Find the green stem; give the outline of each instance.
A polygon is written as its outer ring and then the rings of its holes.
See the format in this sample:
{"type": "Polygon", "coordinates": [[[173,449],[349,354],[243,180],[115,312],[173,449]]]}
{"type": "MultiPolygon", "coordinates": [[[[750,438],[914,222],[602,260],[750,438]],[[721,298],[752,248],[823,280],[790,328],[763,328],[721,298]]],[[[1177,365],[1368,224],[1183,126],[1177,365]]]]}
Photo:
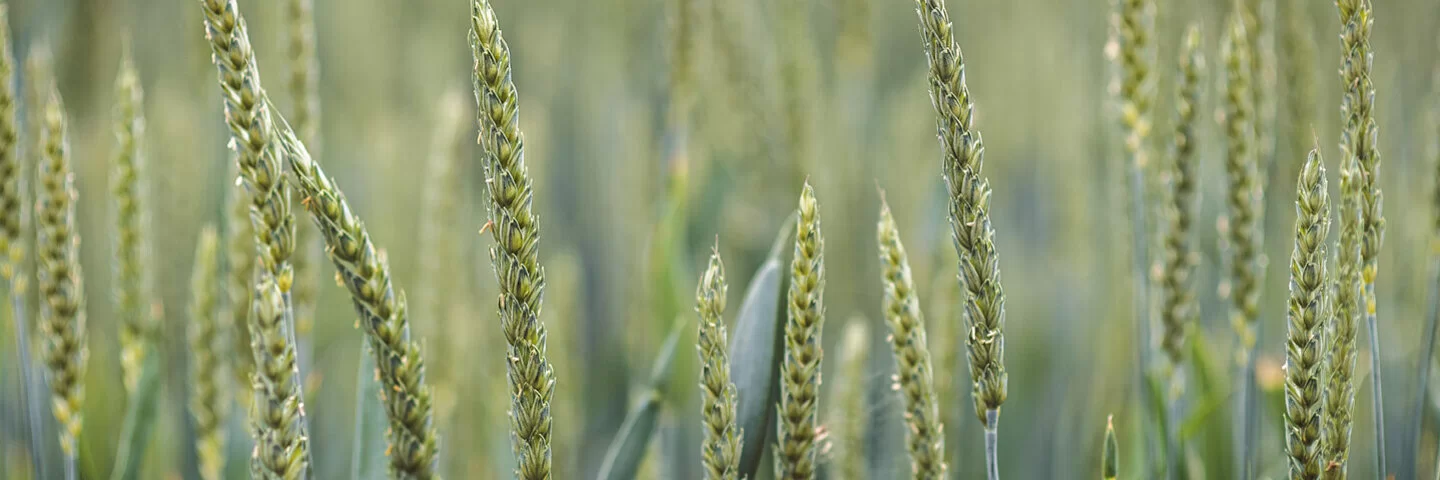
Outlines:
{"type": "Polygon", "coordinates": [[[987,468],[987,476],[988,480],[999,480],[998,451],[998,423],[999,411],[996,409],[988,409],[986,413],[985,441],[987,468]]]}
{"type": "MultiPolygon", "coordinates": [[[[1371,377],[1373,410],[1373,419],[1375,430],[1375,455],[1377,479],[1385,479],[1386,464],[1385,449],[1385,432],[1381,373],[1382,369],[1379,347],[1377,317],[1372,313],[1367,315],[1367,322],[1370,335],[1370,344],[1372,367],[1371,377]]],[[[1368,283],[1367,288],[1371,291],[1366,294],[1366,299],[1373,299],[1373,283],[1368,283]]],[[[1374,311],[1373,307],[1367,306],[1370,312],[1374,311]]]]}
{"type": "Polygon", "coordinates": [[[155,351],[152,344],[143,364],[134,394],[131,398],[122,425],[121,440],[114,467],[111,472],[110,480],[134,480],[138,478],[154,424],[159,388],[159,352],[155,351]]]}
{"type": "MultiPolygon", "coordinates": [[[[1420,458],[1421,440],[1424,429],[1424,422],[1430,382],[1431,368],[1433,363],[1436,339],[1440,324],[1440,258],[1432,260],[1427,317],[1429,321],[1426,327],[1421,348],[1423,353],[1418,360],[1418,377],[1415,384],[1417,392],[1413,410],[1413,427],[1410,437],[1411,461],[1407,462],[1414,468],[1415,461],[1420,458]]],[[[1436,462],[1436,476],[1440,478],[1440,462],[1436,462]]]]}
{"type": "Polygon", "coordinates": [[[28,420],[30,449],[30,453],[36,478],[46,478],[43,450],[44,426],[40,409],[44,402],[42,391],[44,387],[38,382],[32,365],[29,349],[28,317],[26,315],[26,296],[16,290],[11,281],[11,292],[12,310],[16,327],[17,353],[22,376],[21,395],[28,420]]]}

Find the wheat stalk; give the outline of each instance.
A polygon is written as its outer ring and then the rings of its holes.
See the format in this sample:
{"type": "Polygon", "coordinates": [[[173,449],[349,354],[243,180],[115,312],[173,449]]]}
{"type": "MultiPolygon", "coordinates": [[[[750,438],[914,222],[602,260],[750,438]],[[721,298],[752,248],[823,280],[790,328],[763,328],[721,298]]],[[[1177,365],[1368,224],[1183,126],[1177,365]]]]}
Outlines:
{"type": "Polygon", "coordinates": [[[851,317],[844,329],[840,346],[840,380],[834,390],[837,407],[833,410],[835,418],[830,421],[835,425],[834,453],[830,456],[838,463],[831,470],[836,478],[843,480],[862,480],[870,477],[866,456],[868,451],[866,427],[870,416],[868,397],[868,368],[870,336],[865,317],[851,317]]]}
{"type": "Polygon", "coordinates": [[[1330,280],[1326,267],[1326,247],[1330,224],[1330,210],[1327,178],[1318,148],[1311,151],[1299,177],[1297,192],[1294,250],[1290,264],[1290,297],[1288,301],[1288,332],[1286,346],[1285,432],[1291,479],[1318,479],[1322,471],[1320,436],[1322,412],[1321,369],[1324,352],[1323,336],[1329,310],[1325,291],[1330,280]]]}
{"type": "Polygon", "coordinates": [[[820,228],[819,206],[809,182],[803,185],[796,222],[796,238],[790,270],[790,284],[786,303],[787,319],[784,329],[785,352],[780,371],[781,378],[777,443],[774,450],[777,480],[806,480],[814,478],[816,472],[817,436],[817,417],[823,355],[821,340],[824,322],[823,296],[825,284],[824,241],[820,228]]]}
{"type": "Polygon", "coordinates": [[[911,464],[912,478],[941,480],[946,478],[944,438],[934,383],[933,370],[921,308],[911,275],[907,255],[890,209],[882,194],[880,216],[877,231],[884,289],[882,309],[890,329],[890,341],[897,368],[898,390],[904,403],[904,418],[908,427],[906,435],[911,464]]]}
{"type": "Polygon", "coordinates": [[[213,225],[207,225],[202,229],[197,245],[194,268],[191,281],[190,321],[188,325],[191,359],[190,385],[192,389],[190,407],[194,422],[196,449],[201,477],[206,480],[220,480],[225,461],[226,445],[225,433],[222,427],[228,414],[229,390],[223,373],[225,365],[222,354],[225,350],[219,296],[221,292],[218,251],[218,235],[213,225]]]}
{"type": "Polygon", "coordinates": [[[496,245],[490,251],[501,293],[500,312],[502,328],[508,344],[507,361],[511,392],[512,445],[518,460],[518,476],[524,480],[547,479],[551,476],[550,434],[552,423],[549,406],[555,382],[554,374],[547,358],[545,326],[540,318],[545,281],[538,257],[539,226],[537,217],[532,210],[532,182],[525,163],[523,136],[519,129],[518,97],[511,76],[510,52],[488,0],[472,0],[471,39],[474,61],[474,88],[478,109],[480,140],[485,152],[485,170],[491,203],[490,218],[491,232],[496,245]]]}
{"type": "MultiPolygon", "coordinates": [[[[300,138],[311,152],[318,157],[322,148],[319,140],[320,106],[318,75],[319,67],[316,52],[315,25],[313,15],[313,0],[287,0],[285,6],[288,31],[288,45],[289,75],[287,87],[291,101],[291,114],[300,138]]],[[[316,268],[323,260],[322,241],[314,236],[314,228],[296,224],[294,231],[295,253],[292,258],[294,274],[293,294],[295,327],[299,333],[312,331],[320,280],[316,268]]]]}
{"type": "Polygon", "coordinates": [[[727,288],[723,265],[717,249],[712,252],[708,268],[701,277],[696,295],[696,307],[700,320],[697,349],[703,365],[700,387],[703,394],[703,434],[702,459],[707,479],[736,480],[738,475],[740,449],[743,432],[738,428],[736,419],[737,399],[736,387],[730,379],[730,362],[727,350],[728,336],[724,318],[727,288]]]}
{"type": "Polygon", "coordinates": [[[1342,114],[1346,121],[1341,143],[1343,154],[1354,159],[1358,184],[1352,193],[1360,195],[1361,236],[1360,249],[1363,310],[1370,337],[1372,373],[1371,378],[1374,417],[1377,478],[1385,478],[1385,440],[1381,373],[1383,369],[1380,355],[1375,282],[1378,275],[1378,259],[1384,236],[1385,222],[1382,211],[1383,197],[1378,181],[1381,158],[1378,146],[1378,128],[1374,114],[1375,91],[1371,77],[1374,52],[1370,46],[1370,36],[1373,26],[1373,7],[1370,0],[1338,0],[1336,4],[1342,26],[1341,42],[1343,54],[1341,77],[1346,89],[1341,105],[1342,114]]]}
{"type": "Polygon", "coordinates": [[[115,129],[117,142],[111,178],[111,191],[114,201],[115,240],[113,282],[116,311],[120,321],[121,362],[124,384],[130,394],[134,395],[144,361],[159,324],[159,308],[155,301],[149,268],[151,255],[149,240],[148,183],[145,179],[146,168],[141,146],[145,125],[143,113],[143,92],[130,54],[127,49],[122,56],[116,83],[115,129]]]}
{"type": "Polygon", "coordinates": [[[44,148],[37,170],[37,196],[35,205],[38,286],[42,298],[40,311],[43,360],[48,370],[53,412],[58,426],[60,443],[66,459],[66,479],[77,479],[78,438],[82,428],[84,392],[83,382],[88,357],[83,287],[75,207],[78,199],[66,136],[66,117],[61,97],[53,82],[48,84],[48,100],[45,105],[41,135],[44,148]]]}
{"type": "Polygon", "coordinates": [[[1003,365],[1004,344],[1003,329],[1005,300],[989,212],[991,191],[988,181],[982,175],[984,147],[982,136],[973,126],[973,106],[964,78],[964,64],[961,52],[953,39],[951,22],[941,0],[917,0],[916,5],[929,64],[932,102],[937,112],[937,129],[944,154],[943,171],[949,197],[949,217],[952,234],[960,261],[960,279],[966,294],[963,302],[968,331],[967,345],[976,413],[985,427],[987,444],[987,470],[992,480],[998,478],[997,425],[1000,407],[1006,399],[1008,378],[1003,365]]]}

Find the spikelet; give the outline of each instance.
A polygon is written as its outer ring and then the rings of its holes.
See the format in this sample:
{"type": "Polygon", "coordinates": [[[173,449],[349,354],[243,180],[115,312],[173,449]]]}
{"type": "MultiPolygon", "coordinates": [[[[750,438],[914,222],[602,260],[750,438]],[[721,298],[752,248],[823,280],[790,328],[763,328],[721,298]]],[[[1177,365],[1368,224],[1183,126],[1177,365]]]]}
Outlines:
{"type": "Polygon", "coordinates": [[[785,353],[780,372],[781,377],[777,444],[774,450],[777,480],[808,480],[815,477],[817,466],[817,418],[823,354],[821,339],[824,322],[824,307],[823,296],[825,284],[824,241],[820,228],[819,206],[812,188],[807,181],[802,190],[796,222],[796,237],[790,272],[790,284],[787,299],[787,321],[784,328],[785,353]]]}

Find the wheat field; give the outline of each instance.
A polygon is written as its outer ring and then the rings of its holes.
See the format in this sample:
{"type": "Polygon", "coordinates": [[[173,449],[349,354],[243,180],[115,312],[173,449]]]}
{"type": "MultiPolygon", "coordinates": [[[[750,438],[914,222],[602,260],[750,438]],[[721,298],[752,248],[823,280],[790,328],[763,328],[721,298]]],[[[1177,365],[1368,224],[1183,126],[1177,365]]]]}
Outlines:
{"type": "Polygon", "coordinates": [[[1440,300],[1440,5],[1431,0],[976,1],[935,0],[0,0],[0,354],[0,479],[939,479],[1403,479],[1440,478],[1440,379],[1433,379],[1440,300]]]}

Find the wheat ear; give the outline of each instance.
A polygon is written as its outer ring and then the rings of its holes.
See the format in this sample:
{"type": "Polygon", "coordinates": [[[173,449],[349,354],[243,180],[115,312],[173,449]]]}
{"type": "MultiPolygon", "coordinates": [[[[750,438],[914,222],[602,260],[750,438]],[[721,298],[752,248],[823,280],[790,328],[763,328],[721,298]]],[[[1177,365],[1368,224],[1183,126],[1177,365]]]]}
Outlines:
{"type": "Polygon", "coordinates": [[[85,373],[88,356],[83,285],[79,253],[79,237],[76,225],[76,204],[78,199],[66,136],[66,116],[60,94],[52,82],[48,86],[48,100],[44,108],[42,136],[43,152],[37,170],[37,196],[35,206],[38,287],[41,296],[40,311],[43,360],[47,368],[52,396],[52,410],[59,428],[59,439],[65,457],[66,479],[78,478],[78,438],[82,429],[85,373]]]}
{"type": "Polygon", "coordinates": [[[1326,247],[1330,224],[1330,207],[1326,174],[1319,150],[1311,151],[1301,171],[1297,191],[1294,249],[1290,263],[1290,296],[1288,302],[1288,330],[1286,346],[1285,432],[1291,479],[1318,479],[1322,471],[1320,444],[1322,411],[1321,368],[1325,351],[1323,339],[1329,308],[1326,297],[1329,278],[1326,266],[1326,247]]]}
{"type": "Polygon", "coordinates": [[[338,271],[342,284],[349,290],[376,362],[381,389],[380,393],[389,423],[388,448],[392,478],[413,479],[439,479],[438,464],[439,437],[433,424],[431,391],[425,380],[425,364],[420,346],[412,340],[404,294],[396,292],[391,283],[389,267],[372,242],[360,219],[353,214],[343,194],[319,165],[315,163],[290,127],[280,118],[279,141],[297,187],[309,200],[305,204],[327,245],[326,251],[338,271]]]}
{"type": "Polygon", "coordinates": [[[305,425],[305,418],[295,346],[284,330],[286,314],[283,295],[276,280],[265,271],[257,272],[258,279],[251,305],[249,324],[255,368],[252,378],[251,428],[255,444],[250,465],[252,478],[285,480],[314,477],[309,459],[309,440],[305,425]]]}
{"type": "Polygon", "coordinates": [[[738,466],[742,435],[736,420],[737,398],[736,387],[730,379],[730,362],[727,350],[728,336],[724,318],[727,288],[722,261],[716,249],[697,287],[696,306],[700,319],[697,349],[703,365],[700,387],[703,395],[703,435],[702,458],[706,479],[734,480],[738,478],[738,466]]]}
{"type": "Polygon", "coordinates": [[[543,270],[538,259],[539,228],[537,215],[532,210],[532,181],[525,164],[523,135],[519,129],[518,96],[511,75],[510,50],[503,37],[489,0],[472,0],[471,44],[474,61],[474,91],[478,107],[479,139],[484,151],[485,169],[490,200],[490,231],[495,242],[490,254],[501,292],[499,305],[502,327],[508,346],[506,358],[511,394],[512,445],[518,460],[518,477],[525,480],[549,479],[551,475],[551,454],[550,441],[552,422],[549,406],[555,383],[555,377],[546,353],[546,329],[540,317],[545,283],[543,270]]]}
{"type": "Polygon", "coordinates": [[[1338,0],[1336,4],[1342,25],[1341,44],[1343,53],[1341,77],[1345,92],[1341,105],[1342,114],[1346,121],[1341,143],[1343,154],[1354,159],[1358,183],[1356,192],[1360,197],[1360,213],[1363,230],[1360,246],[1363,313],[1370,336],[1371,380],[1375,434],[1376,478],[1386,478],[1384,407],[1382,381],[1383,364],[1380,354],[1375,283],[1378,275],[1378,260],[1384,237],[1383,196],[1378,180],[1381,157],[1378,146],[1378,128],[1375,116],[1375,89],[1371,78],[1374,54],[1370,44],[1374,12],[1371,0],[1338,0]]]}
{"type": "Polygon", "coordinates": [[[890,341],[897,368],[898,390],[904,405],[907,445],[911,462],[912,478],[940,480],[946,478],[947,465],[944,459],[944,436],[935,389],[933,369],[921,308],[908,263],[908,258],[890,209],[882,194],[882,202],[877,230],[883,289],[882,309],[890,331],[890,341]]]}
{"type": "Polygon", "coordinates": [[[116,82],[115,130],[117,145],[111,178],[111,191],[114,201],[115,241],[113,283],[116,311],[120,319],[121,364],[124,383],[129,393],[133,396],[144,361],[159,323],[158,305],[154,304],[153,283],[150,275],[149,214],[148,185],[145,179],[146,168],[141,146],[145,125],[143,113],[143,93],[129,50],[123,54],[116,82]]]}
{"type": "Polygon", "coordinates": [[[37,369],[30,351],[32,340],[30,332],[28,259],[29,243],[32,239],[27,204],[29,184],[25,162],[19,151],[18,119],[16,109],[15,70],[16,64],[12,49],[8,5],[0,4],[0,273],[8,289],[12,315],[15,326],[16,353],[21,374],[20,396],[27,420],[21,435],[27,437],[33,471],[37,478],[46,478],[43,458],[44,426],[42,418],[43,386],[36,374],[37,369]]]}
{"type": "Polygon", "coordinates": [[[832,422],[834,426],[834,449],[831,457],[837,464],[830,468],[836,479],[843,480],[861,480],[870,478],[869,467],[866,457],[868,451],[866,426],[871,415],[868,401],[868,365],[871,338],[866,318],[859,316],[850,318],[843,331],[840,347],[839,381],[833,390],[836,399],[832,422]]]}
{"type": "Polygon", "coordinates": [[[817,436],[817,418],[823,354],[821,339],[824,322],[823,294],[825,285],[824,241],[820,228],[819,206],[812,188],[807,181],[802,190],[796,222],[796,237],[790,272],[790,284],[786,303],[787,319],[784,329],[785,352],[780,371],[781,377],[777,444],[774,450],[777,480],[808,480],[814,478],[816,472],[817,436]]]}
{"type": "Polygon", "coordinates": [[[195,439],[201,477],[205,480],[220,480],[225,461],[226,441],[223,425],[228,414],[229,402],[228,380],[224,378],[225,363],[221,354],[225,349],[223,338],[223,320],[219,301],[221,290],[218,233],[212,225],[206,225],[201,231],[197,244],[191,285],[190,320],[188,325],[191,360],[191,392],[190,410],[194,419],[195,439]]]}

